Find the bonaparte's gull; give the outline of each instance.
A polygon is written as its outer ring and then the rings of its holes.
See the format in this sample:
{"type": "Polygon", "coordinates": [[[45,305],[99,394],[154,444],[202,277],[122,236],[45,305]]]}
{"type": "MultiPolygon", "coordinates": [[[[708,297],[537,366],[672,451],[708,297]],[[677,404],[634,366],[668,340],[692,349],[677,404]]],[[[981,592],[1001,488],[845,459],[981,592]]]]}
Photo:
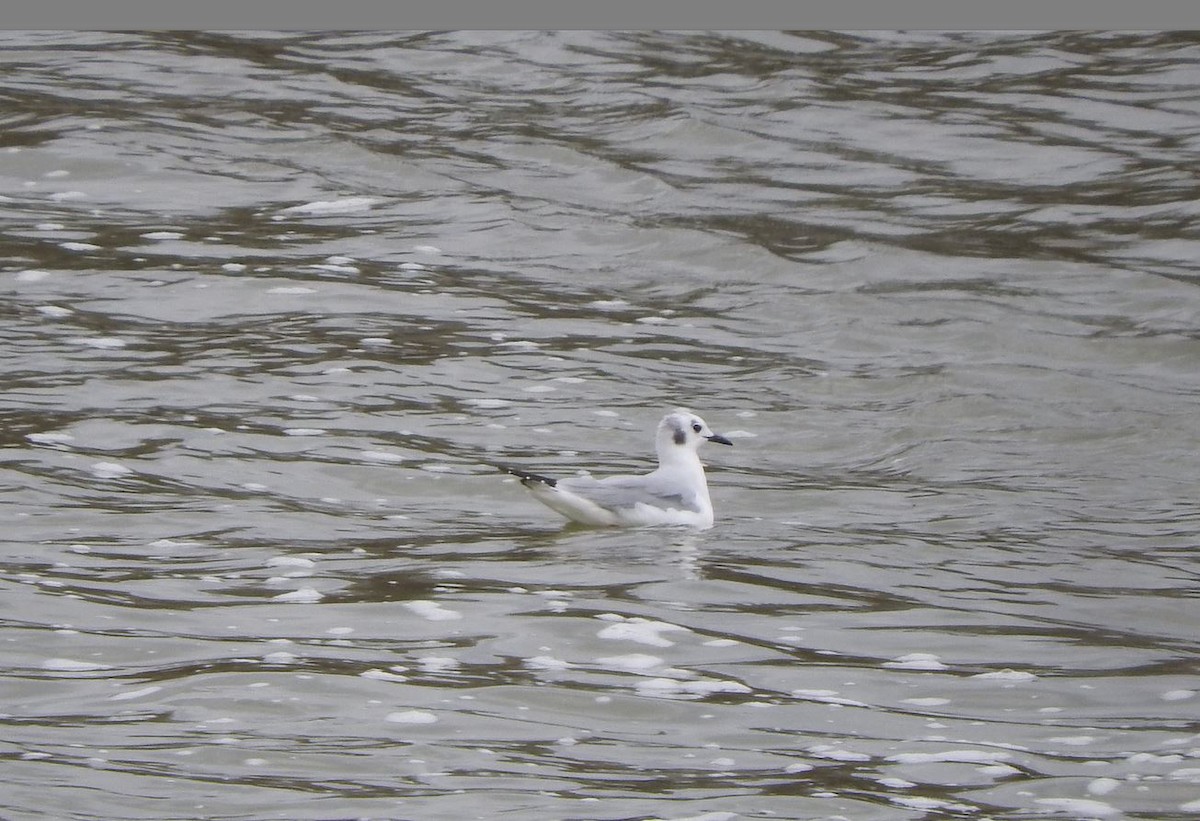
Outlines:
{"type": "Polygon", "coordinates": [[[517,477],[536,499],[574,522],[596,526],[636,526],[674,524],[706,529],[713,525],[713,512],[704,471],[696,450],[706,441],[732,445],[730,440],[711,431],[703,419],[682,407],[664,416],[657,428],[656,445],[659,467],[649,474],[613,476],[601,479],[581,476],[559,480],[508,467],[500,468],[517,477]]]}

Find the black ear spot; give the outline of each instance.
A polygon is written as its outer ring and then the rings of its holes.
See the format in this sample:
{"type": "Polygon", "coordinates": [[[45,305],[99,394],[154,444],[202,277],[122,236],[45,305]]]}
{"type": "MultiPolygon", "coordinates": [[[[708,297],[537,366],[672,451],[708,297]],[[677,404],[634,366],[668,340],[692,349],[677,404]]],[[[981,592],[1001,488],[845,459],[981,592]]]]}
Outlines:
{"type": "Polygon", "coordinates": [[[681,445],[685,444],[687,440],[687,436],[685,431],[681,429],[675,429],[673,436],[673,440],[677,445],[681,445]]]}

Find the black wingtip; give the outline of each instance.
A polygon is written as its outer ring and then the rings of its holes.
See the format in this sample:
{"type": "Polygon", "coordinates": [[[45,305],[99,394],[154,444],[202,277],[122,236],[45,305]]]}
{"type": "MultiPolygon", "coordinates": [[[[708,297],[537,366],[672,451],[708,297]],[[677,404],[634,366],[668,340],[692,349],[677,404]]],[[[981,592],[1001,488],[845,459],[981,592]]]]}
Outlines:
{"type": "Polygon", "coordinates": [[[522,484],[526,485],[531,482],[541,483],[551,487],[556,486],[557,480],[537,474],[505,466],[495,466],[501,471],[514,476],[521,480],[522,484]]]}

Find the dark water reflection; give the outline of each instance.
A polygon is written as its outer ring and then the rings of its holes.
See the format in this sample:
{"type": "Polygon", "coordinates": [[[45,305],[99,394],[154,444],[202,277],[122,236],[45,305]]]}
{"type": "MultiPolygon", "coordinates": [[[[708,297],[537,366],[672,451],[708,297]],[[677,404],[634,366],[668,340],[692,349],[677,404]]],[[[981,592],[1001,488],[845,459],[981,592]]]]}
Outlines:
{"type": "Polygon", "coordinates": [[[1190,818],[1200,812],[1197,609],[1198,184],[1200,44],[1193,33],[9,33],[1,36],[2,395],[3,693],[4,818],[1050,818],[1190,818]],[[705,533],[566,529],[491,466],[505,461],[556,472],[644,469],[656,418],[676,404],[691,405],[737,444],[707,456],[718,525],[705,533]]]}

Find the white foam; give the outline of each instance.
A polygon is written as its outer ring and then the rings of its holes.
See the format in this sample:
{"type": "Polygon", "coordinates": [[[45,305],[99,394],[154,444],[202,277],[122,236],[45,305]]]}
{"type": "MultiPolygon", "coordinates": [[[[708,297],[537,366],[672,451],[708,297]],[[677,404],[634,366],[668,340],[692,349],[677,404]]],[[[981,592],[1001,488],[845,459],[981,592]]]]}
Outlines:
{"type": "Polygon", "coordinates": [[[285,215],[297,214],[302,215],[331,215],[351,213],[367,210],[380,201],[378,198],[368,197],[346,197],[335,200],[311,202],[282,209],[278,214],[285,215]]]}
{"type": "Polygon", "coordinates": [[[124,690],[110,697],[109,701],[120,701],[136,699],[155,693],[163,689],[161,686],[155,685],[148,686],[133,690],[124,690]]]}
{"type": "Polygon", "coordinates": [[[269,567],[287,567],[310,568],[314,567],[315,563],[312,559],[298,556],[288,556],[275,556],[268,559],[265,564],[269,567]]]}
{"type": "Polygon", "coordinates": [[[816,689],[796,689],[791,691],[793,696],[807,700],[843,706],[868,707],[869,705],[863,702],[838,696],[837,691],[816,689]]]}
{"type": "Polygon", "coordinates": [[[652,621],[638,617],[634,617],[626,620],[617,622],[606,627],[598,632],[598,637],[605,639],[631,641],[658,647],[669,647],[676,643],[660,635],[666,632],[692,632],[687,628],[682,626],[660,621],[652,621]]]}
{"type": "Polygon", "coordinates": [[[55,305],[44,305],[37,306],[35,310],[39,313],[48,318],[57,319],[64,318],[73,314],[73,310],[63,307],[55,305]]]}
{"type": "Polygon", "coordinates": [[[887,756],[886,760],[902,764],[920,764],[949,762],[960,763],[993,764],[1007,760],[1011,757],[1009,753],[995,750],[955,749],[938,752],[926,753],[900,753],[887,756]]]}
{"type": "Polygon", "coordinates": [[[445,672],[456,669],[460,666],[460,662],[456,659],[452,657],[436,656],[427,656],[419,657],[416,661],[423,671],[430,673],[438,673],[445,672]]]}
{"type": "Polygon", "coordinates": [[[1079,735],[1077,736],[1062,736],[1047,738],[1046,741],[1051,743],[1069,746],[1087,746],[1095,743],[1100,740],[1097,736],[1079,735]]]}
{"type": "Polygon", "coordinates": [[[185,235],[181,232],[173,231],[155,231],[142,234],[140,236],[145,239],[158,241],[163,240],[175,240],[180,239],[185,235]]]}
{"type": "Polygon", "coordinates": [[[314,603],[320,601],[324,595],[314,588],[310,587],[305,587],[297,590],[273,596],[271,600],[283,603],[314,603]]]}
{"type": "Polygon", "coordinates": [[[67,340],[69,343],[99,349],[119,349],[127,346],[127,342],[119,337],[103,336],[98,336],[94,337],[75,337],[67,340]]]}
{"type": "Polygon", "coordinates": [[[287,436],[307,437],[314,436],[320,436],[327,433],[326,429],[314,428],[308,428],[299,427],[283,429],[282,433],[287,436]]]}
{"type": "Polygon", "coordinates": [[[454,620],[463,618],[460,612],[442,607],[439,603],[425,600],[417,600],[404,603],[404,607],[419,616],[431,621],[454,620]]]}
{"type": "Polygon", "coordinates": [[[916,652],[904,655],[883,663],[884,667],[899,669],[929,671],[947,670],[948,666],[941,662],[936,654],[916,652]]]}
{"type": "Polygon", "coordinates": [[[970,678],[978,680],[986,680],[1018,683],[1034,681],[1038,679],[1038,675],[1024,671],[1018,671],[1010,669],[983,673],[970,676],[970,678]]]}
{"type": "Polygon", "coordinates": [[[225,263],[220,266],[222,270],[232,273],[242,272],[247,269],[247,265],[240,263],[225,263]]]}
{"type": "Polygon", "coordinates": [[[59,246],[65,250],[85,252],[83,251],[90,251],[98,250],[102,247],[95,244],[83,242],[69,241],[60,243],[59,246]]]}
{"type": "Polygon", "coordinates": [[[360,677],[368,679],[393,682],[403,682],[407,680],[406,676],[396,673],[374,668],[361,672],[360,677]]]}
{"type": "Polygon", "coordinates": [[[863,762],[871,760],[871,756],[866,754],[857,752],[840,747],[831,745],[815,745],[806,750],[813,755],[823,759],[846,762],[863,762]]]}
{"type": "Polygon", "coordinates": [[[51,658],[42,662],[41,667],[46,670],[61,672],[86,672],[113,669],[108,665],[65,658],[51,658]]]}
{"type": "Polygon", "coordinates": [[[389,722],[411,724],[432,724],[438,722],[438,717],[434,714],[426,711],[416,710],[409,710],[390,713],[386,716],[385,720],[389,722]]]}
{"type": "Polygon", "coordinates": [[[53,445],[60,445],[65,444],[74,440],[74,436],[65,432],[36,432],[25,435],[26,440],[34,444],[53,445]]]}
{"type": "Polygon", "coordinates": [[[567,661],[548,656],[538,656],[529,658],[523,660],[523,665],[531,669],[552,671],[557,670],[571,669],[574,665],[567,661]]]}
{"type": "Polygon", "coordinates": [[[1100,777],[1089,782],[1086,788],[1088,793],[1092,795],[1106,795],[1112,792],[1120,786],[1121,782],[1115,778],[1107,777],[1100,777]]]}
{"type": "Polygon", "coordinates": [[[678,694],[704,696],[719,693],[749,693],[753,692],[750,688],[740,682],[712,679],[681,680],[665,678],[650,678],[638,682],[635,687],[640,694],[653,696],[678,694]]]}
{"type": "Polygon", "coordinates": [[[1079,818],[1097,818],[1114,817],[1122,814],[1122,811],[1107,803],[1088,799],[1066,798],[1040,798],[1035,800],[1037,804],[1055,809],[1079,818]]]}
{"type": "Polygon", "coordinates": [[[103,479],[112,479],[124,477],[133,473],[133,470],[123,465],[112,462],[99,462],[90,466],[89,469],[93,476],[103,479]]]}
{"type": "Polygon", "coordinates": [[[361,452],[360,457],[363,461],[383,463],[396,463],[404,461],[406,457],[400,454],[386,451],[381,451],[370,450],[361,452]]]}

